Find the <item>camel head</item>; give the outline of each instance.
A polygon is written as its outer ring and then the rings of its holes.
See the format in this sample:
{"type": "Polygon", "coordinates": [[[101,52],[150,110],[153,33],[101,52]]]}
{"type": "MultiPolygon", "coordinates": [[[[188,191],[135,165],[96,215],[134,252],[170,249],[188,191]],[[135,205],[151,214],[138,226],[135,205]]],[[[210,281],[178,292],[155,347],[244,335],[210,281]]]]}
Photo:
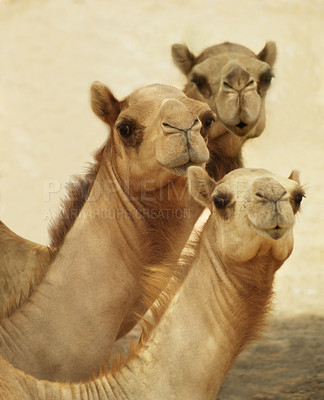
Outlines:
{"type": "Polygon", "coordinates": [[[192,165],[203,166],[209,158],[209,154],[205,141],[208,131],[216,117],[207,104],[187,97],[183,92],[173,87],[155,84],[137,90],[122,100],[117,100],[106,86],[96,81],[91,87],[91,100],[92,108],[96,115],[110,126],[111,157],[114,158],[115,169],[123,178],[129,177],[133,184],[142,180],[149,180],[153,187],[162,186],[175,177],[186,175],[188,167],[192,165]]]}
{"type": "Polygon", "coordinates": [[[246,139],[259,136],[265,128],[265,97],[273,76],[272,67],[276,58],[276,46],[274,42],[268,42],[260,53],[256,54],[244,46],[227,42],[206,48],[199,56],[195,56],[185,45],[177,44],[172,45],[172,54],[174,62],[187,77],[188,81],[183,91],[190,97],[206,102],[217,115],[218,119],[211,134],[212,138],[229,131],[242,138],[246,139]]]}
{"type": "Polygon", "coordinates": [[[304,193],[299,183],[298,173],[294,170],[288,179],[280,177],[262,169],[247,169],[243,168],[232,171],[216,184],[202,168],[192,167],[188,171],[189,191],[195,199],[211,210],[211,216],[217,240],[221,253],[230,257],[236,261],[248,261],[257,255],[270,254],[277,260],[283,261],[291,254],[293,247],[293,228],[295,221],[295,215],[299,209],[304,193]]]}

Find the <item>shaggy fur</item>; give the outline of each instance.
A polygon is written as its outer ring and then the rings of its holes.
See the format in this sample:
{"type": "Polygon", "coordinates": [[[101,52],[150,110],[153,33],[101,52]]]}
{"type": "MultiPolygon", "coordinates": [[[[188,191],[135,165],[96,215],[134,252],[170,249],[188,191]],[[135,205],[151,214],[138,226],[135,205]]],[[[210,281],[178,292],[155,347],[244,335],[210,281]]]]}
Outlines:
{"type": "Polygon", "coordinates": [[[74,176],[72,180],[66,185],[66,195],[65,199],[61,200],[61,207],[56,218],[51,223],[49,229],[50,241],[50,248],[54,255],[58,252],[64,241],[65,236],[73,225],[83,206],[88,198],[99,170],[103,155],[107,142],[97,150],[94,155],[95,162],[90,165],[87,172],[84,176],[74,176]]]}

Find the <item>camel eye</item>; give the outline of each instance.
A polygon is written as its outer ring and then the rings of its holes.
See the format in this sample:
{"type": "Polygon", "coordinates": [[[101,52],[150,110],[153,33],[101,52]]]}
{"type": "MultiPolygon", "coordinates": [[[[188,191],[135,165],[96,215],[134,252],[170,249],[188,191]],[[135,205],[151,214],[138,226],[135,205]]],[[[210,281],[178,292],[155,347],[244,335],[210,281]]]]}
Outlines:
{"type": "Polygon", "coordinates": [[[302,201],[302,200],[305,196],[304,192],[303,191],[299,191],[293,195],[291,201],[292,207],[295,214],[299,209],[302,201]]]}
{"type": "Polygon", "coordinates": [[[134,147],[138,147],[143,140],[144,134],[144,126],[139,123],[139,122],[132,118],[127,116],[123,116],[118,120],[116,124],[116,128],[124,145],[129,148],[134,147]]]}
{"type": "Polygon", "coordinates": [[[211,89],[210,85],[205,77],[201,75],[194,74],[191,80],[191,82],[195,84],[197,87],[200,93],[206,98],[207,98],[211,97],[212,93],[212,89],[211,89]]]}
{"type": "Polygon", "coordinates": [[[262,77],[261,78],[261,82],[267,84],[269,84],[271,81],[272,80],[272,76],[267,75],[262,77]]]}
{"type": "Polygon", "coordinates": [[[131,137],[132,131],[131,127],[127,124],[121,124],[117,126],[117,129],[122,137],[127,138],[131,137]]]}
{"type": "Polygon", "coordinates": [[[208,119],[204,122],[204,126],[207,128],[209,128],[215,120],[214,118],[210,118],[208,119]]]}
{"type": "Polygon", "coordinates": [[[216,115],[211,111],[210,110],[203,113],[203,114],[199,116],[199,118],[202,124],[201,133],[201,135],[205,138],[206,138],[209,132],[209,130],[211,126],[216,119],[216,115]]]}
{"type": "Polygon", "coordinates": [[[298,193],[294,198],[294,201],[297,206],[301,206],[300,205],[302,201],[303,197],[305,197],[302,193],[298,193]]]}
{"type": "Polygon", "coordinates": [[[218,209],[223,209],[228,205],[230,201],[230,197],[226,196],[222,196],[218,195],[219,196],[215,196],[213,199],[215,206],[218,209]]]}
{"type": "Polygon", "coordinates": [[[267,71],[262,74],[261,73],[260,80],[260,84],[265,85],[270,85],[272,79],[274,75],[273,74],[272,70],[267,70],[267,71]]]}

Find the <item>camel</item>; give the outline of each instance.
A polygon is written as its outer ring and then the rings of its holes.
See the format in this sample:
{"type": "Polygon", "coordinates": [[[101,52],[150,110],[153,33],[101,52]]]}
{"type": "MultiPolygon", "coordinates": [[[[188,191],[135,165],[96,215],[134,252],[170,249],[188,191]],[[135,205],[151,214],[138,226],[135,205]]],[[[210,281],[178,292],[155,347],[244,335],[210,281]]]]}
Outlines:
{"type": "MultiPolygon", "coordinates": [[[[213,116],[207,120],[201,134],[208,137],[208,146],[210,153],[210,159],[207,165],[207,171],[217,181],[233,169],[242,167],[242,146],[247,139],[259,136],[263,131],[265,124],[265,96],[273,75],[272,69],[276,58],[276,47],[274,42],[268,42],[260,53],[256,55],[246,47],[231,43],[226,43],[210,47],[205,50],[197,57],[193,55],[186,46],[178,44],[172,45],[172,55],[175,63],[188,78],[188,82],[184,89],[187,96],[206,102],[217,115],[218,119],[214,122],[213,116]],[[244,82],[248,85],[241,89],[244,82]],[[238,92],[241,93],[237,102],[238,92]],[[240,117],[242,121],[236,121],[240,117]]],[[[10,258],[0,259],[0,268],[3,274],[0,300],[0,311],[6,309],[9,296],[13,298],[9,309],[14,310],[21,291],[30,286],[31,274],[27,265],[34,269],[32,260],[35,252],[32,247],[24,244],[24,239],[11,241],[10,229],[4,226],[0,231],[0,251],[6,252],[5,246],[10,245],[13,252],[17,247],[17,254],[10,258]],[[20,275],[19,284],[14,282],[17,273],[18,265],[26,265],[24,273],[20,275]]],[[[47,254],[47,248],[36,245],[38,253],[47,254]]],[[[38,259],[34,259],[34,265],[39,265],[38,259]]],[[[48,265],[44,260],[44,271],[48,265]]]]}
{"type": "Polygon", "coordinates": [[[188,79],[183,91],[190,97],[207,103],[217,116],[217,121],[213,124],[213,128],[209,133],[208,147],[211,155],[207,168],[208,173],[216,180],[221,179],[227,172],[243,166],[242,155],[242,147],[246,140],[260,136],[264,129],[266,121],[265,102],[266,93],[270,86],[273,75],[273,68],[276,58],[276,46],[274,42],[267,42],[264,48],[257,55],[246,47],[235,43],[225,42],[205,49],[197,57],[184,45],[175,43],[172,47],[172,55],[174,63],[188,79]]]}
{"type": "MultiPolygon", "coordinates": [[[[0,315],[6,313],[8,308],[11,313],[18,307],[21,298],[26,297],[41,277],[40,270],[46,271],[52,258],[47,247],[37,243],[33,243],[17,235],[13,232],[0,220],[0,270],[1,274],[0,283],[0,315]],[[37,279],[35,279],[35,271],[37,271],[37,279]]],[[[215,119],[215,115],[206,107],[202,117],[201,134],[205,137],[207,136],[215,119]]],[[[51,238],[50,248],[52,253],[56,251],[55,246],[60,246],[61,242],[56,244],[56,239],[51,238]]],[[[71,203],[63,205],[65,209],[63,212],[68,214],[72,211],[67,209],[71,203]]],[[[98,116],[109,124],[110,122],[106,120],[105,116],[98,116]]],[[[73,190],[75,185],[71,183],[71,188],[67,190],[73,190]]],[[[143,165],[143,171],[145,171],[145,165],[143,165]]],[[[52,236],[53,230],[49,230],[52,236]]],[[[130,146],[126,142],[125,146],[130,146]]],[[[192,220],[197,218],[193,216],[192,220]]],[[[173,172],[178,173],[175,169],[173,172]]],[[[205,150],[205,157],[207,155],[205,150]]]]}
{"type": "Polygon", "coordinates": [[[0,360],[0,389],[3,400],[95,399],[102,400],[122,399],[135,400],[162,400],[169,399],[180,400],[215,399],[221,383],[237,356],[247,344],[258,336],[268,311],[273,289],[274,274],[293,251],[293,227],[304,193],[299,183],[298,174],[294,171],[287,180],[264,170],[254,169],[237,169],[216,184],[201,167],[189,167],[188,178],[191,195],[199,202],[210,209],[211,213],[194,250],[195,254],[185,261],[188,271],[184,280],[179,274],[159,297],[155,312],[156,324],[129,357],[117,366],[114,372],[102,372],[100,376],[87,382],[72,385],[40,381],[17,370],[4,360],[0,360]]]}
{"type": "MultiPolygon", "coordinates": [[[[190,234],[197,217],[195,209],[191,209],[192,200],[187,191],[187,168],[192,165],[204,166],[210,155],[200,131],[209,128],[209,119],[214,117],[208,105],[189,98],[176,88],[162,85],[151,85],[137,90],[121,101],[117,100],[106,86],[97,82],[91,87],[91,103],[95,114],[111,127],[111,133],[107,141],[96,153],[96,161],[84,179],[76,178],[69,188],[69,197],[65,200],[61,214],[51,230],[52,240],[51,245],[55,250],[54,259],[45,275],[30,297],[25,298],[19,308],[1,321],[0,330],[0,354],[16,367],[41,379],[64,381],[79,381],[98,371],[103,363],[109,359],[112,347],[117,338],[128,332],[148,309],[140,297],[146,293],[141,286],[149,268],[162,268],[166,284],[176,261],[190,234]]],[[[154,301],[158,292],[145,294],[154,301]]]]}
{"type": "Polygon", "coordinates": [[[38,281],[44,273],[51,260],[51,256],[50,249],[46,246],[41,245],[30,241],[19,236],[9,229],[4,223],[0,221],[0,267],[1,271],[0,280],[0,305],[4,305],[0,309],[0,315],[4,313],[6,307],[15,308],[19,302],[19,297],[21,293],[28,293],[31,288],[37,285],[38,281]],[[7,304],[8,299],[12,299],[13,304],[7,304]],[[25,271],[29,271],[27,275],[25,271]]]}

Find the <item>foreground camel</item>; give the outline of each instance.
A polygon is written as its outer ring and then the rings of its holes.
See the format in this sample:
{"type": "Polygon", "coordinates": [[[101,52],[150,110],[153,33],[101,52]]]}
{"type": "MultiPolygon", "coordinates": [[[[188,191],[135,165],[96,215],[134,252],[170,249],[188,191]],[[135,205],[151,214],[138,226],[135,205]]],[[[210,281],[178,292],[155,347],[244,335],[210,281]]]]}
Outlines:
{"type": "Polygon", "coordinates": [[[184,92],[190,97],[207,103],[217,115],[217,119],[209,136],[208,146],[211,157],[206,169],[215,180],[221,179],[227,172],[243,166],[242,157],[242,147],[246,140],[257,137],[264,131],[266,121],[265,102],[266,93],[270,86],[273,75],[272,68],[276,59],[276,46],[274,42],[268,42],[260,52],[256,54],[246,47],[238,44],[227,42],[206,48],[199,56],[195,56],[185,45],[175,43],[172,47],[172,55],[175,65],[187,76],[187,83],[184,88],[184,92]]]}
{"type": "MultiPolygon", "coordinates": [[[[172,54],[175,63],[188,78],[188,82],[183,91],[190,97],[206,102],[217,115],[218,120],[213,123],[213,118],[206,119],[203,135],[208,136],[208,146],[210,153],[210,159],[207,165],[207,171],[216,180],[221,179],[227,172],[243,166],[241,148],[247,139],[259,136],[263,131],[265,124],[265,95],[270,85],[273,74],[272,70],[276,57],[276,45],[270,41],[257,56],[246,47],[237,44],[227,43],[210,47],[205,50],[197,57],[192,54],[186,46],[175,44],[172,48],[172,54]],[[213,125],[208,129],[208,123],[213,125]]],[[[15,300],[20,297],[20,288],[24,290],[29,287],[33,274],[29,271],[34,269],[33,265],[38,265],[38,259],[32,260],[35,255],[35,251],[32,247],[24,245],[24,239],[12,241],[10,229],[3,225],[0,231],[0,257],[2,252],[6,252],[6,246],[10,246],[13,252],[17,248],[16,256],[12,257],[0,258],[0,270],[2,274],[0,281],[0,311],[6,308],[6,302],[12,295],[15,300]],[[22,265],[26,265],[24,273],[20,274],[19,285],[14,281],[22,265]]],[[[37,253],[41,252],[46,257],[48,253],[47,248],[37,245],[37,253]]],[[[13,310],[18,301],[12,300],[10,306],[13,310]]],[[[48,267],[45,261],[44,270],[48,267]]]]}
{"type": "Polygon", "coordinates": [[[142,288],[143,280],[155,264],[162,268],[167,280],[171,272],[168,263],[175,263],[190,234],[201,208],[191,209],[192,200],[187,192],[187,167],[193,164],[203,166],[208,159],[209,153],[200,131],[213,115],[207,104],[188,98],[179,90],[168,86],[154,85],[139,89],[121,101],[117,100],[104,84],[96,83],[92,86],[92,107],[96,115],[112,127],[110,137],[96,154],[96,162],[84,179],[79,178],[70,186],[68,198],[61,213],[52,230],[52,245],[56,250],[55,258],[43,279],[26,301],[13,313],[0,322],[0,354],[15,366],[41,379],[68,381],[79,381],[97,372],[102,364],[109,359],[112,347],[116,339],[129,331],[147,308],[141,300],[141,295],[150,296],[154,301],[156,293],[147,293],[142,288]]]}
{"type": "Polygon", "coordinates": [[[211,214],[204,228],[188,273],[181,286],[182,278],[174,279],[168,290],[162,293],[155,314],[158,321],[153,329],[125,363],[112,374],[107,372],[86,384],[66,385],[37,380],[15,369],[4,360],[0,361],[0,390],[3,400],[96,399],[163,400],[167,399],[192,400],[214,400],[225,375],[244,346],[257,336],[267,314],[272,293],[274,274],[293,251],[293,224],[304,193],[296,179],[296,173],[292,173],[289,179],[278,177],[264,170],[251,170],[240,169],[232,172],[218,183],[213,182],[204,170],[198,167],[190,167],[189,172],[189,184],[192,195],[211,210],[211,214]]]}

